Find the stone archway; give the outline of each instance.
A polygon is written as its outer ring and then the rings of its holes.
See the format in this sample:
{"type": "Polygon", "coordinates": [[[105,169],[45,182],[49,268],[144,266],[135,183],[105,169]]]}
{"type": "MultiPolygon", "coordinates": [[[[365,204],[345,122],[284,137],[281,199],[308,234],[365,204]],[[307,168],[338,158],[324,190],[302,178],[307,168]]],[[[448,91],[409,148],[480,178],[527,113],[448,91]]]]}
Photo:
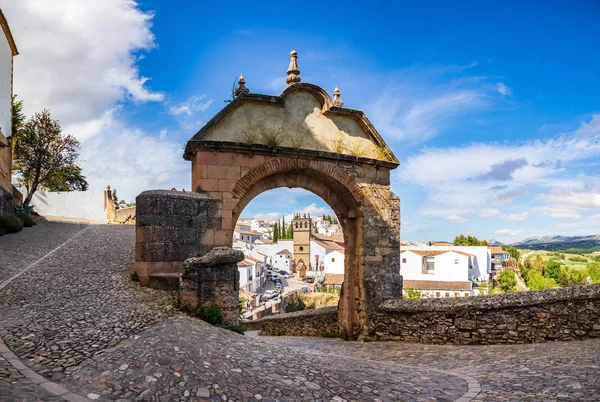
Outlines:
{"type": "Polygon", "coordinates": [[[235,99],[219,112],[187,143],[184,158],[192,162],[192,190],[214,202],[214,216],[209,216],[200,232],[200,254],[216,246],[231,246],[235,224],[245,206],[257,195],[270,189],[284,187],[305,189],[319,196],[331,206],[343,228],[345,245],[345,277],[339,311],[339,322],[343,337],[349,339],[371,332],[370,316],[383,301],[401,298],[402,280],[400,274],[399,235],[400,231],[399,200],[390,190],[390,171],[398,166],[398,160],[362,111],[344,108],[337,87],[333,99],[319,86],[300,82],[295,52],[292,52],[286,87],[279,96],[252,94],[245,86],[245,80],[241,76],[235,99]]]}

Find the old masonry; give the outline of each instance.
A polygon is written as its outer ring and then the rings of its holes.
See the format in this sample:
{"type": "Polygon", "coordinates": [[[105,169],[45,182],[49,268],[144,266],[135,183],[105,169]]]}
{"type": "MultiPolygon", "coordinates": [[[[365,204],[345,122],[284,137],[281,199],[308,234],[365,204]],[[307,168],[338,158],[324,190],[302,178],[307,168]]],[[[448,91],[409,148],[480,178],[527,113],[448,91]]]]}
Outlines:
{"type": "MultiPolygon", "coordinates": [[[[142,282],[154,287],[171,288],[181,286],[185,297],[193,303],[220,305],[224,312],[237,310],[238,290],[236,262],[243,257],[231,249],[234,227],[244,208],[254,197],[270,189],[282,187],[305,189],[321,197],[334,210],[343,229],[345,245],[345,274],[342,295],[337,312],[340,335],[348,340],[372,331],[374,314],[383,303],[401,298],[402,288],[399,259],[400,225],[399,198],[390,191],[390,172],[399,165],[398,160],[363,112],[344,107],[339,89],[335,87],[333,100],[326,91],[316,85],[301,82],[296,51],[291,51],[285,87],[280,95],[274,96],[251,93],[242,75],[233,99],[188,141],[183,157],[192,162],[192,193],[169,191],[145,191],[136,198],[136,271],[142,282]]],[[[237,314],[226,314],[230,323],[237,323],[237,314]]]]}

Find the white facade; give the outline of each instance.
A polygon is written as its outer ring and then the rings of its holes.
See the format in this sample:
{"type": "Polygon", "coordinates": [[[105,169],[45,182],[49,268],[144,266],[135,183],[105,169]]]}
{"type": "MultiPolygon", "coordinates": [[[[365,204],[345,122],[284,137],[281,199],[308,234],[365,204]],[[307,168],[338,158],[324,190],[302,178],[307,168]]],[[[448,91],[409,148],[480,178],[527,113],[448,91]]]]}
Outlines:
{"type": "Polygon", "coordinates": [[[294,246],[294,240],[278,240],[277,242],[270,244],[260,244],[258,243],[254,244],[255,249],[267,256],[267,263],[271,265],[273,260],[276,253],[285,249],[293,252],[294,246]]]}
{"type": "Polygon", "coordinates": [[[323,274],[344,274],[344,265],[345,255],[342,251],[338,250],[334,250],[326,254],[325,258],[324,269],[323,274]]]}
{"type": "Polygon", "coordinates": [[[283,270],[291,272],[294,261],[292,252],[288,250],[288,253],[279,253],[285,250],[281,250],[270,258],[272,267],[279,270],[283,270]]]}
{"type": "Polygon", "coordinates": [[[409,250],[434,251],[446,251],[451,250],[464,252],[465,253],[474,255],[475,257],[469,270],[469,277],[476,280],[488,280],[491,272],[491,256],[489,248],[485,246],[438,246],[416,245],[410,246],[401,246],[401,251],[409,250]]]}
{"type": "Polygon", "coordinates": [[[311,240],[310,246],[311,254],[311,265],[318,275],[333,274],[344,274],[344,251],[342,247],[334,243],[328,245],[327,242],[311,240]]]}
{"type": "Polygon", "coordinates": [[[251,291],[251,279],[252,266],[244,261],[238,263],[239,281],[239,290],[251,291]]]}
{"type": "Polygon", "coordinates": [[[104,192],[91,190],[85,191],[57,192],[49,192],[38,190],[33,196],[31,204],[40,215],[51,217],[66,218],[81,220],[97,223],[108,223],[106,213],[104,207],[104,192]]]}
{"type": "MultiPolygon", "coordinates": [[[[13,60],[13,52],[3,31],[0,35],[0,130],[4,137],[8,137],[11,136],[12,120],[12,82],[13,60]]],[[[5,140],[1,141],[6,144],[5,140]]]]}
{"type": "Polygon", "coordinates": [[[401,273],[404,280],[439,281],[461,281],[465,282],[469,280],[469,267],[472,257],[451,251],[433,256],[423,256],[409,250],[401,252],[401,273]]]}

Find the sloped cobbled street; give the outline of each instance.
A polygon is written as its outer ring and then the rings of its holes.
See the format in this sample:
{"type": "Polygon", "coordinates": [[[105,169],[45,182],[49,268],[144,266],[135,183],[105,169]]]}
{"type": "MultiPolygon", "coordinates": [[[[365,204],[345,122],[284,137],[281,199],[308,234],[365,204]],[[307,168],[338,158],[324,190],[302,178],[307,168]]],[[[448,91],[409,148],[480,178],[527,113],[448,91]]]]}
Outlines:
{"type": "Polygon", "coordinates": [[[600,400],[600,341],[528,345],[474,346],[468,347],[387,343],[349,343],[334,339],[243,336],[173,312],[170,293],[142,288],[129,280],[134,258],[135,227],[115,225],[83,225],[45,222],[17,234],[0,238],[0,329],[0,335],[6,345],[20,360],[0,358],[0,401],[96,400],[101,401],[225,401],[230,400],[297,401],[378,401],[411,400],[420,401],[517,400],[600,400]],[[56,385],[72,392],[61,397],[48,391],[56,385]],[[44,377],[35,383],[21,373],[32,371],[44,377]],[[26,365],[18,371],[10,362],[26,365]]]}

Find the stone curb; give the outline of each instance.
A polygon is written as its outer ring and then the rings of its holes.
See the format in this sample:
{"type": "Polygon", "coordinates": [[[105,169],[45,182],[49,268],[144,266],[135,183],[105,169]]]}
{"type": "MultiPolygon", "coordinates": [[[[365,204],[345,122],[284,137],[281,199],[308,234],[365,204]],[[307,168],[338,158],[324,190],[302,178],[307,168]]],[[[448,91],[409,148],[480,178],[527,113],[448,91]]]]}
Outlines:
{"type": "MultiPolygon", "coordinates": [[[[0,336],[0,355],[16,369],[21,374],[26,378],[30,380],[35,384],[43,388],[53,394],[60,397],[69,402],[86,402],[91,400],[78,394],[72,392],[58,384],[50,381],[29,368],[10,350],[0,336]]],[[[0,284],[0,292],[13,281],[45,259],[66,245],[85,231],[88,227],[87,226],[81,230],[46,254],[1,283],[0,284]]]]}

